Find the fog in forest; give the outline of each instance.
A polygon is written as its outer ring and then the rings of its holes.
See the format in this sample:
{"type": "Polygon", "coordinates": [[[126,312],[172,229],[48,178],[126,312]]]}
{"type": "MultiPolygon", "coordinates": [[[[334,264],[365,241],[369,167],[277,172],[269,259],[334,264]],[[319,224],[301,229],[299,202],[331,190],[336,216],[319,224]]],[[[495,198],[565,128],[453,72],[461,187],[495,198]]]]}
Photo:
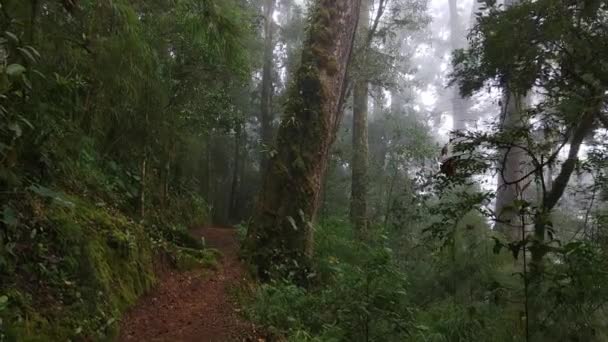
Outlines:
{"type": "Polygon", "coordinates": [[[0,342],[9,341],[500,341],[608,341],[608,0],[0,0],[0,342]]]}

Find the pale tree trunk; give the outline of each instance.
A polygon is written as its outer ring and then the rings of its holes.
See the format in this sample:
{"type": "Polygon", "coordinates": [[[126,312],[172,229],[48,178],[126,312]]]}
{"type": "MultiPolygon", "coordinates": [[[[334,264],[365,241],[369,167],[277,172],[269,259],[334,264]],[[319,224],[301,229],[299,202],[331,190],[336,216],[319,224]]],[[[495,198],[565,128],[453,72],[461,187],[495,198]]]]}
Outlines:
{"type": "MultiPolygon", "coordinates": [[[[449,0],[450,24],[450,40],[452,50],[466,48],[466,42],[463,24],[460,19],[457,6],[458,5],[457,0],[449,0]]],[[[469,118],[468,113],[470,106],[469,101],[461,96],[457,88],[453,87],[451,91],[452,101],[453,129],[458,131],[466,129],[466,123],[469,118]]]]}
{"type": "Polygon", "coordinates": [[[303,48],[301,63],[296,71],[286,99],[285,113],[276,138],[276,154],[271,157],[264,179],[256,210],[249,228],[247,247],[259,275],[265,281],[275,275],[282,276],[291,275],[296,281],[306,283],[308,267],[313,250],[313,225],[319,205],[321,188],[331,145],[334,141],[342,115],[341,110],[344,100],[346,72],[350,59],[360,7],[360,0],[317,0],[312,12],[311,21],[303,48]]]}
{"type": "MultiPolygon", "coordinates": [[[[525,193],[530,181],[530,177],[525,177],[527,157],[525,151],[517,147],[512,146],[501,150],[498,168],[498,184],[495,210],[497,217],[496,229],[505,235],[509,241],[514,241],[521,240],[521,224],[518,211],[513,207],[514,203],[517,199],[524,199],[525,193]]],[[[525,102],[524,97],[508,92],[503,99],[503,115],[501,127],[502,131],[507,132],[517,130],[523,125],[525,106],[525,102]]]]}
{"type": "Polygon", "coordinates": [[[275,0],[265,0],[264,10],[265,26],[263,76],[262,82],[261,105],[261,141],[263,145],[261,157],[261,169],[263,173],[266,170],[268,162],[268,153],[267,149],[272,145],[273,128],[272,127],[273,116],[272,109],[273,85],[272,75],[273,67],[273,52],[274,48],[273,39],[273,17],[275,0]]]}
{"type": "MultiPolygon", "coordinates": [[[[365,71],[360,70],[358,77],[354,80],[353,99],[353,128],[352,137],[353,155],[351,168],[352,172],[351,187],[351,206],[350,216],[356,233],[360,239],[365,240],[368,236],[368,207],[367,203],[368,189],[369,152],[368,141],[368,127],[367,123],[368,111],[368,97],[369,85],[365,71]]],[[[357,34],[360,40],[364,45],[369,31],[369,0],[362,0],[361,9],[357,34]]],[[[366,67],[367,47],[363,45],[362,52],[359,61],[359,68],[362,69],[366,67]]]]}
{"type": "Polygon", "coordinates": [[[477,18],[477,14],[481,9],[483,4],[483,0],[474,0],[470,14],[469,22],[469,26],[468,29],[470,29],[476,24],[477,18]]]}
{"type": "Polygon", "coordinates": [[[390,110],[393,115],[396,115],[397,113],[401,113],[405,104],[404,103],[403,99],[403,95],[400,90],[395,89],[391,91],[391,101],[390,110]]]}
{"type": "MultiPolygon", "coordinates": [[[[527,195],[526,191],[529,187],[531,181],[531,177],[524,177],[527,170],[526,165],[529,157],[527,156],[525,151],[520,148],[514,146],[502,149],[498,167],[498,183],[495,210],[497,220],[496,225],[496,230],[504,234],[509,241],[518,241],[522,239],[522,229],[525,222],[521,222],[519,213],[514,206],[516,199],[525,199],[527,195]]],[[[507,83],[502,102],[502,117],[501,128],[502,132],[516,131],[524,124],[527,101],[525,94],[517,94],[511,91],[507,83]]],[[[505,7],[513,6],[519,3],[519,0],[505,0],[505,7]]]]}
{"type": "MultiPolygon", "coordinates": [[[[410,84],[402,84],[392,88],[390,91],[391,95],[391,101],[390,110],[393,115],[399,114],[403,112],[406,104],[404,89],[409,88],[410,84]],[[399,86],[404,87],[400,88],[399,86]]],[[[408,50],[407,43],[407,32],[403,29],[398,31],[397,36],[397,49],[399,57],[404,55],[404,51],[408,50]]],[[[396,61],[398,69],[407,69],[408,67],[407,63],[403,60],[398,57],[396,61]]]]}
{"type": "MultiPolygon", "coordinates": [[[[386,130],[382,129],[381,135],[376,133],[374,145],[370,146],[369,158],[371,167],[368,179],[371,180],[381,179],[383,174],[388,150],[387,139],[385,138],[386,130]]],[[[379,181],[376,193],[370,190],[370,201],[371,207],[368,208],[369,221],[376,221],[383,216],[384,212],[383,200],[387,185],[385,182],[379,181]]],[[[367,121],[381,120],[385,109],[384,104],[385,99],[383,95],[384,88],[377,86],[373,86],[372,93],[376,95],[373,101],[373,109],[371,117],[367,121]]],[[[370,183],[370,188],[374,187],[370,183]]]]}

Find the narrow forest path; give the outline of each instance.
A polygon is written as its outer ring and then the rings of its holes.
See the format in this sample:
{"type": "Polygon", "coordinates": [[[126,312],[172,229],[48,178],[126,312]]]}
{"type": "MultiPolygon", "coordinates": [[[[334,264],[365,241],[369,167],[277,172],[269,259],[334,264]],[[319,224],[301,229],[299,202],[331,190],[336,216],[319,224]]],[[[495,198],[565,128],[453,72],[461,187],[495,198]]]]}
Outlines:
{"type": "Polygon", "coordinates": [[[204,237],[208,246],[219,250],[222,254],[218,270],[211,274],[195,270],[188,272],[180,272],[172,270],[163,273],[156,288],[142,298],[138,304],[128,312],[121,321],[119,341],[190,341],[211,342],[256,341],[254,327],[240,317],[237,305],[228,291],[244,281],[245,271],[238,257],[238,243],[235,229],[225,228],[202,228],[191,231],[196,238],[204,237]]]}

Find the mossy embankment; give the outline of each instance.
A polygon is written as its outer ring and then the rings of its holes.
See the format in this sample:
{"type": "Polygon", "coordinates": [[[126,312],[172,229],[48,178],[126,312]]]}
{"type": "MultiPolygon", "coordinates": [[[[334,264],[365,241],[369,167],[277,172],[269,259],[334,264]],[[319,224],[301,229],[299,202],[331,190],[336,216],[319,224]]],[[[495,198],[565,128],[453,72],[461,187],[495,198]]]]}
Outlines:
{"type": "Polygon", "coordinates": [[[163,220],[156,218],[153,223],[140,223],[103,202],[97,202],[89,198],[48,191],[41,196],[39,191],[28,191],[13,207],[4,211],[4,232],[0,236],[0,267],[0,341],[27,341],[112,340],[117,334],[119,317],[155,284],[155,263],[162,259],[181,269],[204,266],[213,268],[216,252],[203,248],[201,241],[191,238],[183,226],[161,226],[163,220]]]}

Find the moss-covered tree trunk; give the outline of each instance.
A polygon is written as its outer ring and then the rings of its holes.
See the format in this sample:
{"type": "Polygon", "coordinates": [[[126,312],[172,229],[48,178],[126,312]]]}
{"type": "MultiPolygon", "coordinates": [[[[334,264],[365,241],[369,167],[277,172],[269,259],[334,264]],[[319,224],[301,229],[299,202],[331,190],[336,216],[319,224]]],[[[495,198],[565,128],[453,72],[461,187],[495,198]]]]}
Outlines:
{"type": "Polygon", "coordinates": [[[344,97],[346,72],[350,59],[360,6],[360,0],[317,0],[314,6],[300,65],[295,72],[289,91],[284,115],[276,137],[276,152],[269,161],[264,178],[256,210],[249,228],[247,247],[262,279],[267,280],[273,275],[289,275],[301,281],[306,279],[309,261],[313,250],[313,230],[312,226],[319,206],[321,187],[327,163],[330,147],[335,139],[337,128],[341,120],[341,109],[344,97]]]}
{"type": "Polygon", "coordinates": [[[273,133],[272,124],[273,119],[272,110],[272,97],[273,93],[272,86],[273,54],[274,47],[273,40],[273,17],[275,0],[265,0],[264,8],[265,26],[263,73],[261,99],[261,141],[263,145],[261,156],[261,166],[262,170],[266,169],[268,161],[268,153],[265,148],[271,145],[273,133]]]}
{"type": "Polygon", "coordinates": [[[369,83],[365,73],[362,69],[366,68],[367,52],[368,48],[367,44],[367,40],[369,32],[369,20],[370,0],[362,0],[360,18],[357,33],[358,39],[362,47],[358,65],[360,70],[354,82],[353,97],[353,131],[352,135],[353,153],[351,169],[352,170],[351,189],[351,206],[350,216],[356,233],[360,239],[366,239],[368,235],[368,207],[367,203],[368,189],[368,172],[369,166],[368,149],[368,127],[367,123],[368,109],[368,97],[369,83]]]}

